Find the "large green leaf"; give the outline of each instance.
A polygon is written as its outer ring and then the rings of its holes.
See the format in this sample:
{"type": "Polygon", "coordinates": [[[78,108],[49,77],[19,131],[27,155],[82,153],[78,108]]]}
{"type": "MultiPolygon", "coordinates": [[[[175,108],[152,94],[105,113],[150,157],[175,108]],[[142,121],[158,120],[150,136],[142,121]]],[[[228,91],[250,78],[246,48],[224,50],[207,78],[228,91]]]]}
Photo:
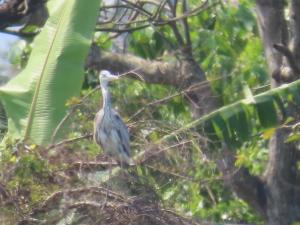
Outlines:
{"type": "Polygon", "coordinates": [[[223,107],[188,124],[182,128],[169,135],[164,137],[159,141],[167,140],[175,135],[188,129],[199,127],[203,128],[211,138],[217,141],[223,141],[232,146],[238,146],[251,137],[251,136],[256,135],[260,132],[267,132],[286,122],[287,118],[287,110],[288,104],[300,108],[300,80],[299,80],[292,83],[283,85],[255,96],[249,100],[248,98],[223,107]]]}
{"type": "Polygon", "coordinates": [[[33,42],[33,49],[26,67],[21,73],[4,86],[0,88],[0,96],[8,116],[8,132],[12,137],[20,139],[29,139],[35,143],[40,144],[45,144],[49,143],[54,130],[66,113],[65,102],[72,96],[79,94],[83,79],[84,73],[83,68],[84,60],[87,55],[97,17],[100,4],[100,0],[91,0],[87,1],[77,0],[51,0],[48,4],[49,13],[50,17],[43,29],[33,42]]]}

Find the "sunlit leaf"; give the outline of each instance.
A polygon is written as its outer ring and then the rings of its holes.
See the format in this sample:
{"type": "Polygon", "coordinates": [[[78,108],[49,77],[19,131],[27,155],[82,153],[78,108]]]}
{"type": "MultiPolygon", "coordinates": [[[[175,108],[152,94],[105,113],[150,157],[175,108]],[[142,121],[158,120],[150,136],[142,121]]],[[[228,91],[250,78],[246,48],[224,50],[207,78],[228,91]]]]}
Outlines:
{"type": "Polygon", "coordinates": [[[262,136],[265,140],[269,140],[276,130],[276,128],[272,128],[265,130],[262,134],[262,136]]]}
{"type": "Polygon", "coordinates": [[[292,133],[292,134],[288,136],[288,137],[285,141],[285,143],[290,143],[295,142],[300,140],[300,134],[298,133],[292,133]]]}

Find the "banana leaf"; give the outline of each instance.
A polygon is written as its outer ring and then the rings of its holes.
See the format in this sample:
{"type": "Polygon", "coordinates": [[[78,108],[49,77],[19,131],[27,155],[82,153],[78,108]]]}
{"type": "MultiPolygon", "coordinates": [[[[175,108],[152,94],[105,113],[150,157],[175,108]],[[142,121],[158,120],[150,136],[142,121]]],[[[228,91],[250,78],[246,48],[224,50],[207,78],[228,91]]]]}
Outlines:
{"type": "Polygon", "coordinates": [[[169,135],[164,136],[160,141],[168,140],[176,135],[189,129],[200,129],[204,131],[208,137],[219,143],[224,142],[231,146],[236,147],[240,146],[243,142],[256,135],[261,135],[266,139],[268,139],[278,126],[293,120],[288,114],[288,106],[292,105],[294,107],[300,109],[300,79],[292,83],[283,85],[252,97],[250,102],[248,96],[244,99],[223,107],[211,113],[193,121],[182,128],[169,135]]]}
{"type": "MultiPolygon", "coordinates": [[[[32,51],[26,67],[21,73],[0,88],[0,98],[5,108],[8,119],[8,133],[13,139],[29,140],[34,143],[44,145],[49,143],[54,130],[66,113],[66,101],[70,98],[79,94],[83,80],[84,74],[83,64],[88,52],[97,18],[100,4],[100,0],[91,0],[87,1],[77,0],[50,0],[48,4],[49,18],[42,31],[38,34],[33,43],[32,51]]],[[[57,137],[62,137],[62,131],[57,137]]]]}

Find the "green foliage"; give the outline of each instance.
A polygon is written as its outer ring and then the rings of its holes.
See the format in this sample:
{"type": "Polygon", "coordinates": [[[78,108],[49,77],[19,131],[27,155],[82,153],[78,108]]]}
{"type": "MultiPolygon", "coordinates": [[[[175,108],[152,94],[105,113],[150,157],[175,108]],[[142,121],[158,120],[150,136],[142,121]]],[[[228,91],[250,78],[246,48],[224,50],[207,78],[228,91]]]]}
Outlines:
{"type": "MultiPolygon", "coordinates": [[[[18,206],[19,212],[28,213],[32,207],[36,207],[40,202],[40,201],[45,199],[51,192],[56,190],[57,186],[52,182],[48,182],[53,179],[52,174],[54,167],[50,166],[47,160],[41,156],[42,152],[36,145],[25,146],[11,147],[17,144],[6,138],[5,140],[7,148],[1,151],[0,177],[2,178],[1,183],[4,185],[5,191],[11,199],[15,199],[12,209],[9,203],[7,206],[1,205],[1,208],[7,212],[3,215],[8,215],[12,213],[16,214],[16,206],[18,206]]],[[[21,215],[15,215],[16,219],[21,215]]],[[[5,200],[4,202],[1,204],[5,204],[5,200]]]]}
{"type": "Polygon", "coordinates": [[[265,66],[265,62],[261,42],[258,36],[256,21],[252,13],[253,4],[248,1],[240,1],[237,7],[227,6],[223,6],[215,7],[200,14],[196,17],[192,19],[191,34],[193,38],[193,45],[195,50],[194,54],[196,58],[212,82],[212,87],[224,105],[233,102],[242,98],[241,88],[243,81],[246,81],[251,88],[255,88],[264,84],[268,81],[265,66]],[[202,27],[198,28],[198,24],[202,24],[202,27]]]}
{"type": "Polygon", "coordinates": [[[26,139],[30,138],[34,143],[43,144],[49,143],[51,135],[58,124],[65,114],[66,109],[65,105],[67,99],[79,93],[83,79],[83,69],[82,64],[87,54],[88,49],[93,30],[96,20],[99,1],[95,0],[87,4],[80,1],[75,1],[50,1],[49,4],[50,17],[41,33],[36,38],[33,44],[34,47],[27,65],[25,69],[15,78],[0,89],[1,99],[8,115],[8,128],[9,134],[15,138],[22,139],[26,139]],[[80,19],[84,16],[85,20],[80,19]]]}
{"type": "Polygon", "coordinates": [[[151,27],[147,27],[147,28],[140,32],[134,32],[129,38],[129,47],[128,51],[134,53],[132,54],[138,55],[144,58],[155,59],[156,59],[163,56],[164,52],[168,50],[175,49],[178,45],[175,40],[169,27],[165,26],[160,28],[156,28],[152,26],[151,27]]]}
{"type": "Polygon", "coordinates": [[[95,37],[93,38],[95,38],[94,42],[99,46],[101,46],[101,49],[104,50],[110,50],[112,46],[112,40],[110,39],[108,34],[106,33],[100,32],[96,32],[95,37]]]}
{"type": "Polygon", "coordinates": [[[279,87],[255,96],[251,99],[247,99],[241,100],[229,105],[225,106],[186,125],[172,134],[164,136],[161,140],[167,140],[180,133],[188,129],[199,126],[205,129],[207,134],[209,135],[211,139],[219,143],[223,141],[233,148],[239,147],[252,136],[260,134],[268,140],[271,135],[270,128],[272,132],[277,126],[289,123],[295,119],[286,117],[287,106],[292,106],[297,110],[300,106],[300,96],[299,94],[300,84],[299,80],[292,83],[283,85],[279,87]]]}
{"type": "Polygon", "coordinates": [[[203,155],[196,140],[192,143],[188,143],[184,147],[171,148],[164,153],[163,157],[155,158],[151,163],[151,167],[141,166],[137,168],[137,174],[141,184],[152,188],[156,193],[162,204],[167,208],[172,208],[181,213],[187,215],[206,221],[205,220],[223,223],[225,222],[232,223],[244,222],[251,223],[257,223],[258,219],[253,214],[246,204],[232,195],[219,181],[222,176],[218,173],[215,164],[203,158],[203,155]]]}
{"type": "Polygon", "coordinates": [[[255,140],[255,138],[251,139],[251,142],[245,142],[243,146],[239,149],[237,150],[236,159],[235,163],[237,167],[244,167],[248,168],[251,174],[256,175],[261,175],[263,172],[265,168],[267,162],[268,156],[268,151],[266,143],[264,140],[259,139],[257,136],[255,140]]]}
{"type": "Polygon", "coordinates": [[[159,85],[150,85],[137,81],[128,80],[124,80],[113,85],[111,89],[112,95],[117,97],[113,98],[114,103],[119,111],[126,110],[125,118],[126,120],[126,115],[133,115],[137,112],[142,108],[144,109],[137,117],[131,119],[138,120],[142,120],[144,116],[150,118],[148,117],[153,117],[153,119],[159,121],[163,121],[166,123],[174,123],[178,125],[182,125],[191,120],[189,111],[182,96],[171,96],[177,91],[171,87],[166,87],[159,85]],[[163,98],[167,99],[160,103],[155,101],[162,99],[163,98]]]}
{"type": "MultiPolygon", "coordinates": [[[[203,220],[208,220],[224,222],[237,222],[258,223],[258,219],[245,203],[233,196],[220,182],[220,175],[216,169],[215,164],[204,158],[195,134],[190,130],[185,129],[184,132],[178,132],[167,144],[160,147],[160,149],[169,149],[162,155],[149,162],[152,167],[142,166],[137,168],[136,174],[141,185],[155,191],[156,197],[165,207],[175,209],[180,212],[203,220]],[[181,147],[180,143],[187,141],[189,142],[181,147]],[[179,144],[179,147],[169,147],[173,145],[179,144]]],[[[178,96],[171,98],[166,97],[176,94],[176,90],[170,87],[165,87],[158,85],[147,85],[137,81],[127,80],[123,80],[112,84],[110,88],[113,104],[125,120],[129,118],[130,133],[132,137],[133,155],[146,148],[148,143],[161,143],[161,137],[172,132],[179,130],[191,120],[190,113],[183,98],[178,96]],[[148,104],[164,98],[168,99],[160,104],[148,104]],[[132,118],[134,114],[143,108],[143,112],[132,118]]],[[[250,168],[251,173],[256,174],[260,174],[264,166],[266,154],[266,151],[260,151],[260,146],[264,146],[265,142],[264,141],[259,145],[249,143],[242,148],[238,154],[251,154],[251,159],[258,163],[252,165],[250,160],[240,161],[238,166],[245,166],[250,168]]],[[[243,135],[249,139],[247,130],[243,135]]],[[[240,120],[246,119],[241,116],[240,120]]],[[[91,107],[94,107],[91,101],[91,107]]],[[[240,127],[244,129],[247,127],[240,127]]]]}
{"type": "Polygon", "coordinates": [[[32,48],[26,41],[22,40],[21,40],[14,44],[12,49],[9,53],[9,55],[10,63],[16,67],[16,68],[20,69],[25,67],[27,63],[29,55],[30,55],[32,48]]]}

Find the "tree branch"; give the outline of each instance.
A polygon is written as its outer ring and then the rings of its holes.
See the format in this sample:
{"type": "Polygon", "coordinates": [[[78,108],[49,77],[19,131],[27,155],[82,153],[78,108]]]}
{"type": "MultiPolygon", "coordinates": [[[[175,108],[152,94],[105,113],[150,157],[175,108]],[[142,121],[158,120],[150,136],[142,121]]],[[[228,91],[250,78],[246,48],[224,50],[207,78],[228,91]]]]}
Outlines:
{"type": "Polygon", "coordinates": [[[289,48],[281,44],[274,44],[274,48],[284,56],[285,56],[286,62],[285,64],[289,64],[281,67],[280,70],[273,73],[272,76],[277,82],[282,82],[280,81],[286,82],[290,82],[295,80],[299,77],[300,69],[295,58],[293,53],[291,52],[289,48]]]}
{"type": "MultiPolygon", "coordinates": [[[[296,148],[295,144],[287,144],[285,141],[290,132],[278,128],[275,133],[271,138],[269,142],[268,161],[266,168],[264,179],[265,179],[266,190],[268,191],[267,198],[266,212],[267,216],[268,224],[276,225],[291,224],[297,220],[295,209],[299,208],[299,202],[295,203],[299,200],[299,193],[297,193],[290,187],[296,185],[297,169],[295,169],[297,161],[297,157],[295,157],[296,148]]],[[[284,0],[257,0],[256,3],[258,23],[260,28],[260,33],[263,40],[265,53],[269,70],[269,75],[276,73],[286,66],[283,56],[286,57],[287,61],[291,66],[298,65],[298,61],[291,53],[285,46],[289,46],[289,41],[287,26],[284,14],[284,0]],[[297,60],[295,64],[292,60],[297,60]]],[[[271,85],[273,88],[281,85],[281,79],[277,80],[272,80],[271,85]]],[[[287,113],[290,117],[296,118],[294,111],[290,106],[287,113]]],[[[293,1],[293,8],[299,10],[299,1],[293,1]]],[[[293,69],[297,71],[298,67],[293,69]]],[[[299,23],[298,18],[297,19],[297,23],[299,23]]]]}
{"type": "Polygon", "coordinates": [[[150,26],[150,24],[147,24],[139,26],[135,27],[121,28],[112,28],[98,27],[97,26],[96,31],[109,32],[120,33],[131,32],[143,29],[145,29],[145,28],[150,26]]]}
{"type": "Polygon", "coordinates": [[[152,61],[143,59],[132,55],[126,54],[126,55],[114,53],[101,53],[102,55],[99,61],[94,62],[96,70],[102,70],[104,69],[109,70],[115,73],[124,73],[137,68],[141,68],[134,71],[142,76],[146,83],[150,83],[168,85],[176,86],[177,88],[181,78],[178,73],[179,68],[178,64],[174,62],[170,62],[152,61]]]}
{"type": "MultiPolygon", "coordinates": [[[[170,21],[168,24],[171,28],[172,29],[176,39],[179,45],[182,46],[185,44],[183,39],[179,31],[179,30],[175,21],[170,21]]],[[[172,17],[175,18],[176,18],[176,12],[177,4],[177,0],[174,0],[174,6],[173,3],[169,0],[167,1],[172,13],[172,17]]]]}
{"type": "MultiPolygon", "coordinates": [[[[265,56],[266,56],[270,75],[275,71],[279,71],[281,66],[283,62],[283,58],[281,54],[274,49],[274,44],[279,43],[283,44],[283,45],[287,46],[288,37],[287,27],[286,22],[284,16],[284,4],[283,0],[256,0],[256,8],[258,24],[260,29],[260,34],[262,37],[264,46],[265,56]]],[[[276,81],[272,79],[272,86],[274,87],[280,85],[276,81]]]]}
{"type": "Polygon", "coordinates": [[[0,4],[0,28],[1,30],[7,27],[9,27],[17,24],[19,25],[23,25],[32,20],[30,17],[35,17],[35,14],[38,14],[37,23],[44,22],[43,14],[45,14],[44,10],[45,10],[44,4],[46,0],[7,0],[3,2],[5,3],[0,4]],[[43,11],[43,13],[39,14],[38,10],[39,11],[43,11]]]}
{"type": "Polygon", "coordinates": [[[9,0],[11,1],[6,1],[0,5],[0,28],[4,28],[19,21],[27,12],[26,13],[25,8],[22,0],[9,0]]]}
{"type": "MultiPolygon", "coordinates": [[[[190,32],[189,27],[189,26],[187,18],[183,18],[183,25],[185,36],[187,46],[191,46],[190,32]]],[[[182,7],[182,13],[184,14],[188,11],[187,8],[187,1],[185,0],[183,0],[182,7]]]]}

